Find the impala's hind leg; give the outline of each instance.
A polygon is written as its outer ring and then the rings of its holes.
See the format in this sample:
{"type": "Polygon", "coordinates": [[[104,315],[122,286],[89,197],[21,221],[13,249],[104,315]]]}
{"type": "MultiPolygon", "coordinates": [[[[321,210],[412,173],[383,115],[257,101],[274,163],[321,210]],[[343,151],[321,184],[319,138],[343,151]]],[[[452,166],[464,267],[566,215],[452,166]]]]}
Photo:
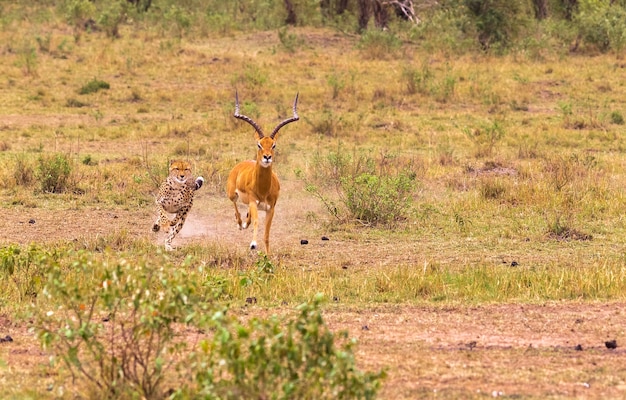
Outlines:
{"type": "Polygon", "coordinates": [[[237,202],[239,198],[239,196],[234,186],[232,187],[229,185],[227,188],[227,193],[228,197],[233,203],[235,210],[235,218],[239,229],[242,229],[242,222],[241,215],[238,209],[237,202]]]}

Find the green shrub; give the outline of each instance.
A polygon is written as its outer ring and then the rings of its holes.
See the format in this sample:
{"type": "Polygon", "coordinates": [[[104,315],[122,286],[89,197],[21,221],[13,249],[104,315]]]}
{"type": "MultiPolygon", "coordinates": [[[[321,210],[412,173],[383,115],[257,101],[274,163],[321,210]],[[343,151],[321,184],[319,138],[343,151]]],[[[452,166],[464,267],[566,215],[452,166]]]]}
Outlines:
{"type": "MultiPolygon", "coordinates": [[[[100,13],[97,19],[97,23],[105,32],[108,37],[116,38],[119,37],[119,26],[126,20],[129,9],[130,2],[127,0],[115,0],[107,3],[104,9],[100,13]]],[[[137,2],[137,9],[141,8],[139,2],[137,2]]]]}
{"type": "Polygon", "coordinates": [[[384,60],[394,56],[401,47],[401,40],[394,34],[388,31],[374,30],[368,30],[360,37],[358,47],[365,59],[375,59],[384,60]]]}
{"type": "Polygon", "coordinates": [[[335,335],[324,323],[320,309],[323,297],[318,294],[311,303],[299,305],[297,317],[285,320],[275,317],[263,320],[255,318],[246,323],[220,324],[212,339],[200,343],[200,351],[193,354],[191,363],[196,387],[181,390],[173,398],[180,399],[198,398],[192,394],[200,393],[202,398],[221,399],[374,399],[380,387],[385,372],[363,373],[356,368],[353,350],[356,341],[348,339],[346,331],[335,335]]]}
{"type": "Polygon", "coordinates": [[[93,19],[96,13],[96,6],[89,0],[64,0],[57,3],[61,13],[64,17],[68,24],[72,27],[73,31],[74,40],[78,43],[82,37],[82,33],[86,30],[90,30],[94,28],[93,19]]]}
{"type": "Polygon", "coordinates": [[[474,27],[477,33],[477,40],[485,51],[492,48],[501,49],[506,49],[516,39],[521,28],[525,23],[526,18],[528,18],[526,4],[516,0],[464,0],[464,4],[472,17],[473,17],[474,27]]]}
{"type": "Polygon", "coordinates": [[[475,147],[475,153],[476,157],[492,156],[497,144],[501,141],[505,134],[504,128],[501,122],[497,121],[487,123],[483,123],[479,128],[471,129],[467,128],[463,130],[465,134],[473,143],[475,147]]]}
{"type": "Polygon", "coordinates": [[[169,26],[179,38],[183,37],[185,32],[190,29],[192,22],[192,16],[188,10],[182,7],[177,4],[171,4],[169,8],[165,10],[162,21],[164,24],[168,24],[169,26]]]}
{"type": "Polygon", "coordinates": [[[34,246],[29,247],[24,249],[15,245],[10,245],[0,249],[0,279],[3,289],[0,304],[10,302],[20,304],[27,298],[35,299],[43,286],[48,269],[46,262],[41,262],[52,255],[34,246]]]}
{"type": "MultiPolygon", "coordinates": [[[[202,269],[192,268],[193,260],[188,256],[181,265],[174,265],[168,255],[160,254],[153,261],[139,260],[128,262],[124,257],[105,261],[86,251],[73,252],[67,251],[63,259],[72,259],[71,265],[63,265],[55,259],[49,259],[47,282],[34,309],[37,330],[42,344],[67,370],[75,381],[94,398],[199,399],[275,398],[368,399],[375,397],[384,373],[364,373],[356,369],[353,351],[355,343],[345,332],[335,334],[324,324],[321,311],[322,297],[318,295],[312,302],[301,305],[296,318],[251,319],[244,323],[228,313],[228,308],[216,302],[224,285],[220,277],[202,278],[202,269]]],[[[275,269],[266,256],[258,259],[256,275],[270,277],[275,269]]],[[[112,253],[105,253],[107,260],[112,253]]]]}
{"type": "Polygon", "coordinates": [[[43,192],[50,193],[63,193],[68,187],[69,179],[71,171],[71,167],[70,162],[66,156],[61,154],[56,154],[54,155],[43,155],[39,157],[37,169],[35,175],[40,184],[40,187],[43,192]]]}
{"type": "Polygon", "coordinates": [[[79,90],[79,94],[81,94],[81,95],[94,93],[104,89],[110,89],[110,84],[104,81],[99,80],[95,78],[94,78],[86,84],[79,90]]]}
{"type": "Polygon", "coordinates": [[[614,111],[612,113],[611,111],[610,118],[612,123],[618,125],[623,125],[624,123],[624,118],[620,111],[614,111]]]}
{"type": "Polygon", "coordinates": [[[286,26],[278,29],[278,37],[280,42],[285,50],[290,53],[294,53],[304,44],[304,40],[295,34],[289,32],[289,28],[286,26]]]}
{"type": "Polygon", "coordinates": [[[365,173],[350,177],[342,177],[341,184],[344,195],[344,203],[353,217],[363,223],[370,225],[388,225],[405,218],[405,208],[410,202],[413,189],[415,176],[407,172],[403,172],[394,176],[365,173]]]}
{"type": "Polygon", "coordinates": [[[175,323],[189,324],[210,313],[206,305],[211,305],[211,299],[202,299],[194,280],[188,278],[184,271],[173,266],[164,257],[160,267],[141,261],[131,264],[122,258],[111,264],[99,262],[84,251],[74,254],[75,260],[70,268],[53,264],[44,291],[46,309],[37,308],[39,334],[43,345],[53,353],[74,376],[79,376],[99,398],[115,399],[126,396],[150,399],[164,398],[163,380],[170,368],[174,368],[178,358],[187,346],[185,340],[176,340],[175,323]]]}
{"type": "Polygon", "coordinates": [[[595,2],[589,1],[582,4],[581,9],[574,22],[578,28],[579,34],[585,44],[593,46],[603,53],[613,49],[617,54],[621,54],[626,46],[626,10],[622,7],[616,5],[612,5],[607,2],[595,2]]]}
{"type": "Polygon", "coordinates": [[[382,225],[390,226],[404,219],[411,202],[417,175],[412,165],[404,163],[400,160],[393,161],[394,157],[383,155],[381,160],[375,160],[364,156],[352,159],[349,155],[331,152],[324,158],[319,158],[315,160],[312,172],[313,179],[307,178],[302,171],[297,171],[297,175],[304,180],[306,190],[318,198],[323,204],[331,215],[341,221],[346,220],[357,220],[363,224],[371,226],[382,225]],[[337,193],[336,197],[325,194],[326,189],[334,189],[337,193]]]}

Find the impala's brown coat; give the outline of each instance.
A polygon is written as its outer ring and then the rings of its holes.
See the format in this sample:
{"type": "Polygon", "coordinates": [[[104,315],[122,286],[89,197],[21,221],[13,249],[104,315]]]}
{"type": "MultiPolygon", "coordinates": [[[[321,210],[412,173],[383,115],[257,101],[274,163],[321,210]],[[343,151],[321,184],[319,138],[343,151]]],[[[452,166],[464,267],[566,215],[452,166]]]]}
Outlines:
{"type": "Polygon", "coordinates": [[[226,191],[229,199],[233,202],[235,209],[235,218],[240,229],[246,229],[252,222],[253,230],[253,238],[250,245],[251,249],[257,249],[258,215],[259,210],[266,212],[265,229],[264,238],[266,253],[270,254],[269,236],[276,205],[280,191],[280,183],[278,177],[272,170],[272,166],[274,159],[274,152],[278,130],[288,123],[299,120],[296,110],[298,97],[297,95],[293,106],[293,117],[282,122],[276,127],[270,136],[265,136],[259,126],[251,119],[239,113],[239,107],[238,96],[236,96],[236,107],[234,116],[247,122],[255,128],[255,138],[257,142],[257,155],[256,160],[243,161],[235,166],[231,171],[228,178],[226,191]],[[242,220],[237,205],[237,201],[248,205],[249,209],[245,224],[242,220]]]}

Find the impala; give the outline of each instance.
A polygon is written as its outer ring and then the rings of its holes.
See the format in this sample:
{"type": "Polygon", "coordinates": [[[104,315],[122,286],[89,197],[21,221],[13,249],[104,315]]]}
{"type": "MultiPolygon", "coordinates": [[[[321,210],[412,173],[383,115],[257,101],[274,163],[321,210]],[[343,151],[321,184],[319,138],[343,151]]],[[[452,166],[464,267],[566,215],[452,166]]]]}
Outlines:
{"type": "Polygon", "coordinates": [[[280,186],[278,176],[271,170],[274,159],[274,151],[276,144],[276,135],[281,128],[290,123],[299,120],[296,109],[299,95],[296,95],[293,106],[293,117],[287,119],[278,124],[269,136],[265,136],[260,126],[250,118],[240,113],[238,94],[236,92],[236,100],[234,117],[249,123],[255,130],[255,138],[257,142],[257,153],[256,160],[243,161],[235,166],[229,174],[227,184],[227,196],[234,203],[236,221],[240,229],[246,229],[252,222],[253,230],[253,237],[250,246],[251,251],[257,249],[258,214],[259,210],[266,212],[264,241],[266,253],[270,255],[269,235],[277,200],[279,196],[280,186]],[[241,215],[237,206],[238,201],[248,205],[248,213],[245,222],[242,222],[241,215]]]}

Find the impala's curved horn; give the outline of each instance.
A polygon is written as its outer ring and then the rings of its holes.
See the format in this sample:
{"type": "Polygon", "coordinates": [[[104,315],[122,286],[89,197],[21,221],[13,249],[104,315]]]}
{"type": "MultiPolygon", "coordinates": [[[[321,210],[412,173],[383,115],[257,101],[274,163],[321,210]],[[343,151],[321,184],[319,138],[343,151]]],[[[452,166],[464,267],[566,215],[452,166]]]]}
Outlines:
{"type": "Polygon", "coordinates": [[[270,136],[273,140],[274,137],[281,128],[286,125],[292,122],[298,121],[299,117],[297,113],[297,105],[299,94],[300,93],[297,93],[294,101],[293,108],[293,117],[285,120],[280,123],[275,127],[270,136]]]}
{"type": "Polygon", "coordinates": [[[250,118],[246,116],[239,113],[240,109],[238,95],[237,90],[236,93],[236,100],[234,117],[242,120],[247,122],[254,127],[255,130],[258,134],[260,139],[264,137],[264,135],[260,126],[254,121],[250,118]]]}

